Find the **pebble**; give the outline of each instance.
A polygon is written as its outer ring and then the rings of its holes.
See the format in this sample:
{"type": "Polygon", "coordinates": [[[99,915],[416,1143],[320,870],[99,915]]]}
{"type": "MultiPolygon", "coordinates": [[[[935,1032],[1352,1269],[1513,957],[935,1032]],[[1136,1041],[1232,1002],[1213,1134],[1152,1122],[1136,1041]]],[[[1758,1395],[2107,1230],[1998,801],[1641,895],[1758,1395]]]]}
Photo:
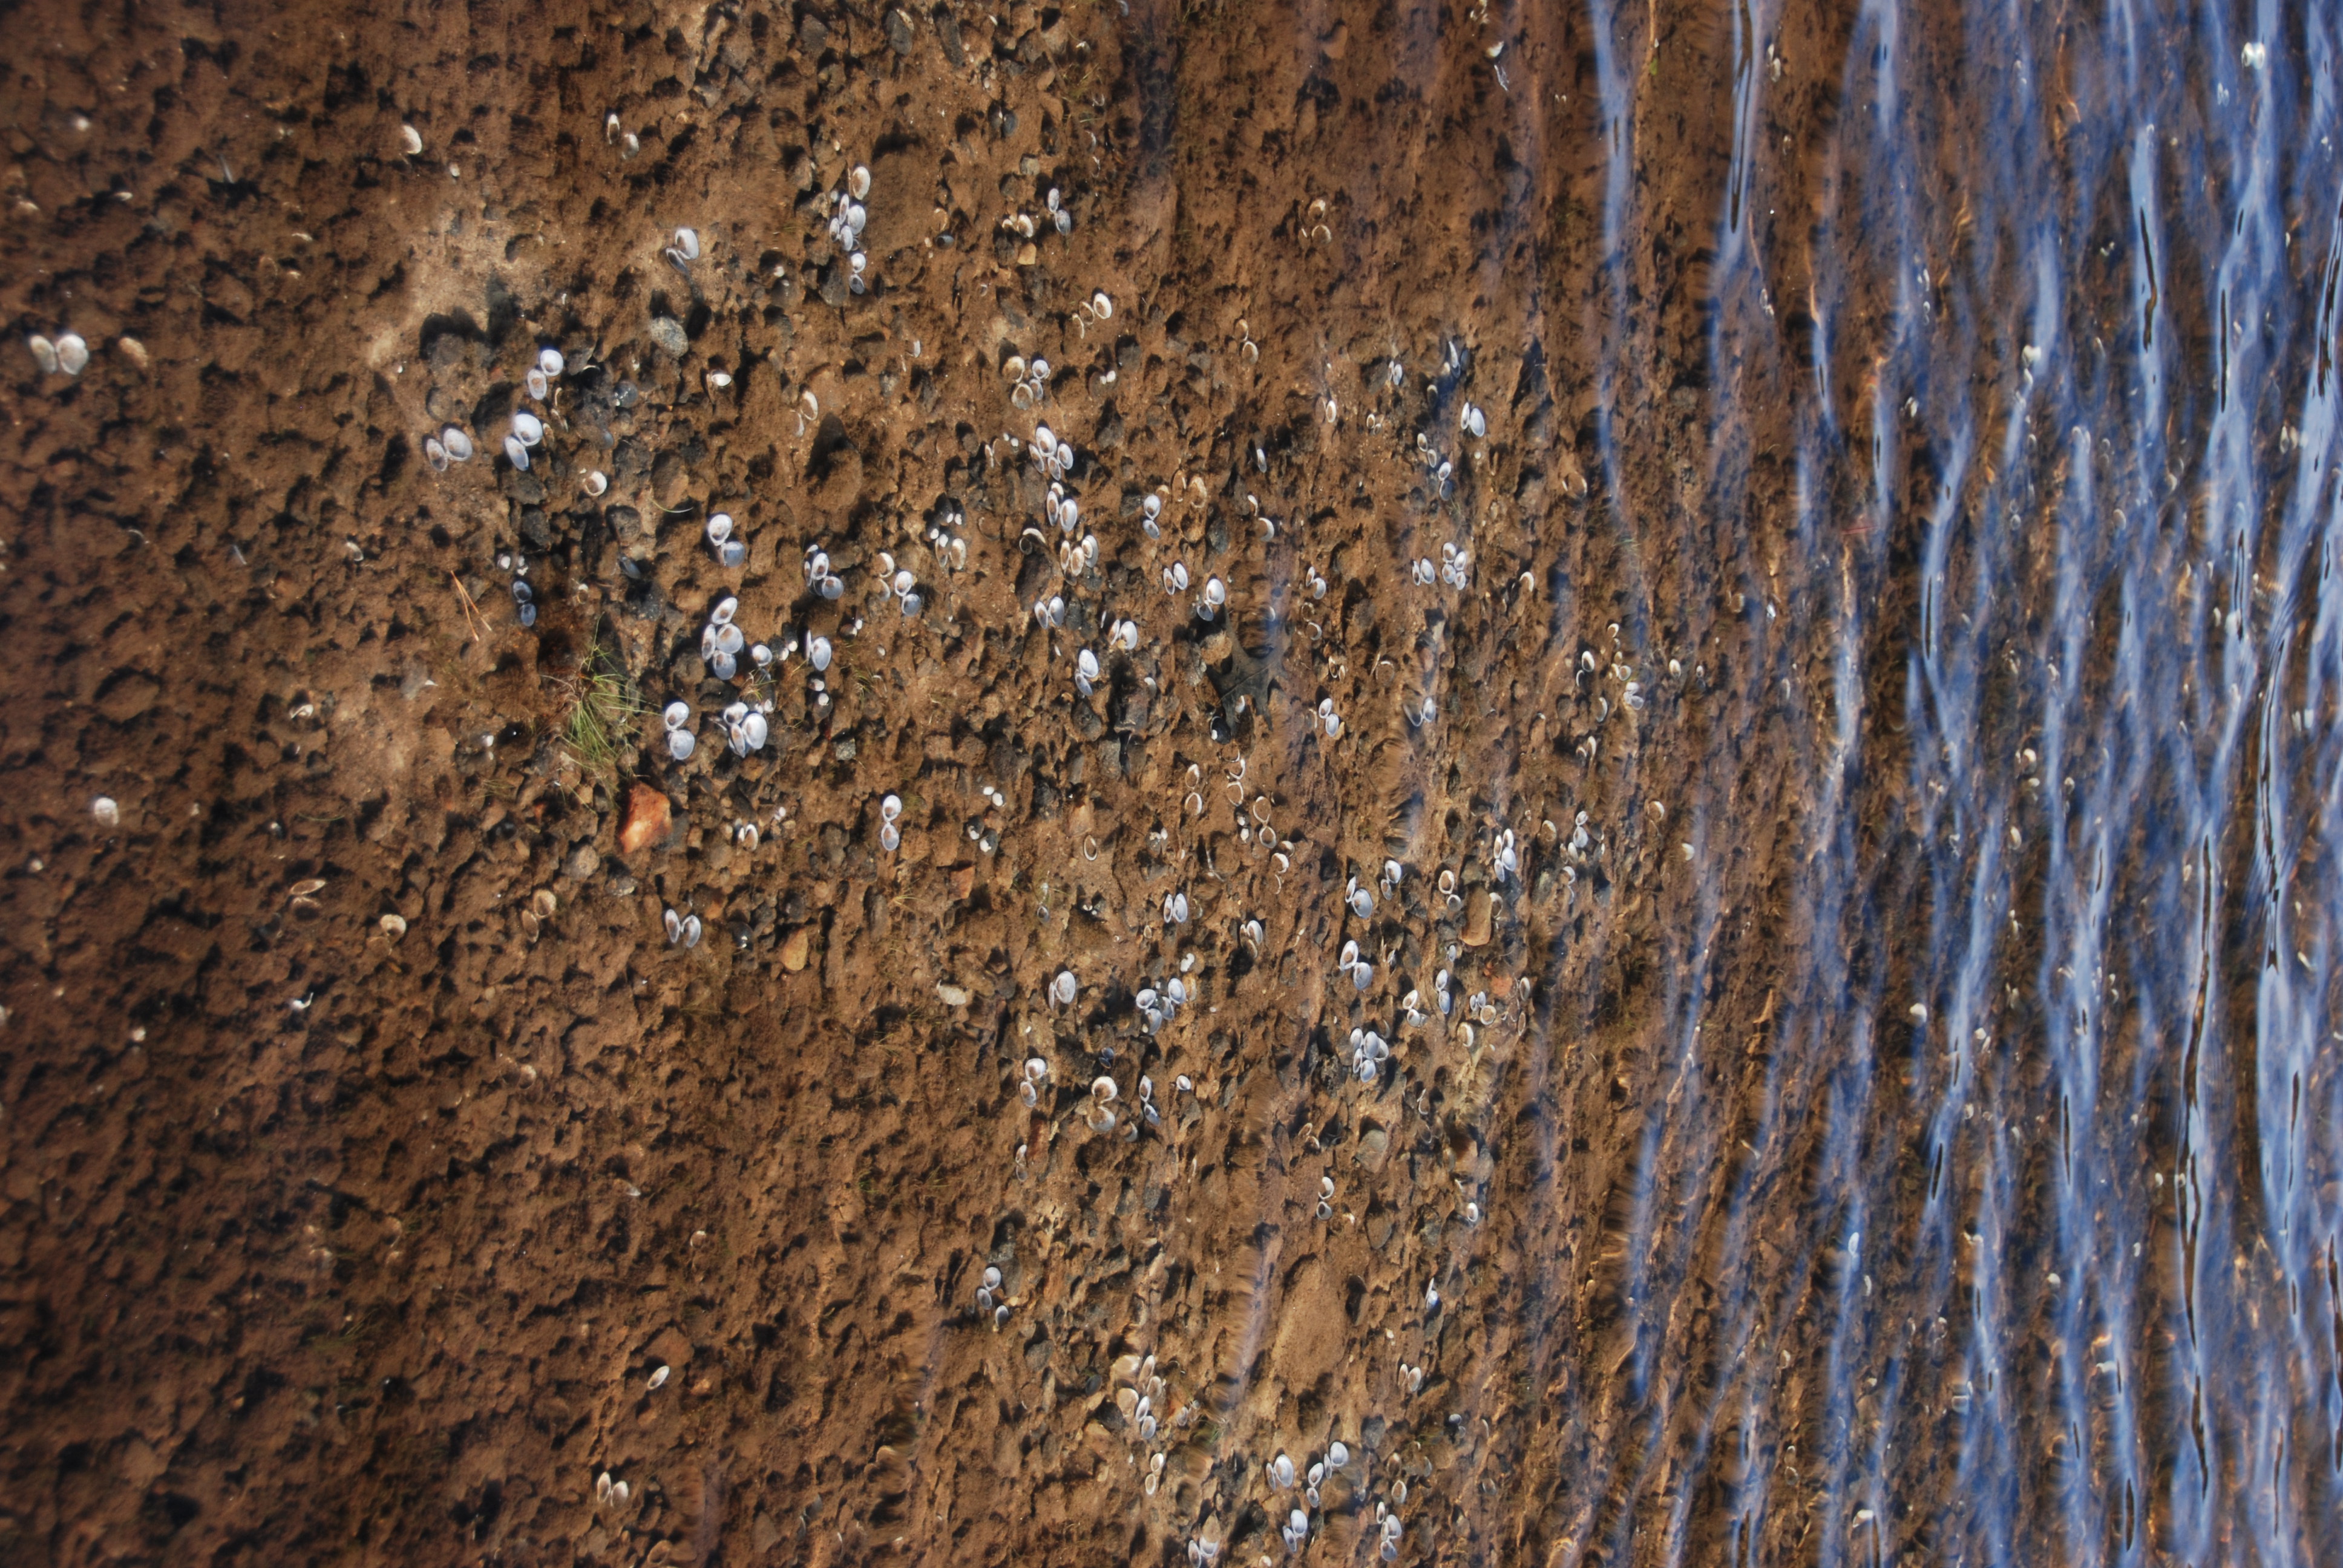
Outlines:
{"type": "Polygon", "coordinates": [[[637,783],[630,791],[625,820],[618,836],[618,848],[621,854],[633,855],[649,844],[664,841],[670,830],[673,811],[669,799],[662,792],[648,785],[637,783]]]}
{"type": "Polygon", "coordinates": [[[656,344],[671,357],[682,358],[689,349],[689,338],[681,323],[671,317],[661,316],[652,317],[649,324],[649,333],[656,344]]]}
{"type": "Polygon", "coordinates": [[[581,843],[568,856],[563,866],[563,874],[574,880],[586,880],[595,876],[600,868],[601,857],[591,844],[581,843]]]}

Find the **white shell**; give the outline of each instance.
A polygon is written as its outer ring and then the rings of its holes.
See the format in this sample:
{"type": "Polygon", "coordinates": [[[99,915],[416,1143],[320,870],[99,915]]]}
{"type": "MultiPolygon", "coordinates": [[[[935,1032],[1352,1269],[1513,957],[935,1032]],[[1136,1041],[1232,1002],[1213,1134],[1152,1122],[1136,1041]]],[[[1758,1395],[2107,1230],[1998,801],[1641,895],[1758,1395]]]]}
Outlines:
{"type": "Polygon", "coordinates": [[[697,260],[700,254],[700,243],[696,230],[690,227],[679,227],[674,232],[673,246],[687,260],[697,260]]]}
{"type": "Polygon", "coordinates": [[[448,466],[449,460],[448,455],[443,444],[435,437],[427,438],[424,444],[424,453],[427,464],[435,472],[444,472],[448,466]]]}
{"type": "Polygon", "coordinates": [[[669,730],[676,730],[689,724],[691,717],[691,710],[688,702],[678,700],[668,705],[662,716],[665,728],[669,730]]]}
{"type": "Polygon", "coordinates": [[[1204,601],[1210,608],[1218,608],[1226,603],[1226,589],[1221,579],[1215,576],[1208,579],[1203,591],[1204,601]]]}
{"type": "Polygon", "coordinates": [[[26,338],[26,346],[43,374],[55,374],[60,370],[59,359],[55,343],[44,335],[35,334],[26,338]]]}
{"type": "Polygon", "coordinates": [[[899,849],[900,844],[900,833],[893,822],[882,822],[880,833],[880,840],[882,849],[890,853],[899,849]]]}
{"type": "Polygon", "coordinates": [[[892,580],[892,590],[898,598],[909,595],[916,586],[916,578],[909,569],[902,569],[896,572],[892,580]]]}
{"type": "Polygon", "coordinates": [[[682,918],[677,911],[670,908],[664,911],[663,923],[669,941],[672,944],[680,940],[682,930],[682,918]]]}
{"type": "Polygon", "coordinates": [[[808,650],[809,662],[817,672],[824,672],[828,670],[832,660],[833,651],[831,643],[827,638],[817,636],[811,639],[808,650]]]}
{"type": "Polygon", "coordinates": [[[871,185],[870,170],[866,166],[857,165],[849,173],[847,183],[848,193],[853,199],[860,201],[868,196],[871,185]]]}
{"type": "Polygon", "coordinates": [[[1094,292],[1091,301],[1091,310],[1101,319],[1109,319],[1112,317],[1113,307],[1110,297],[1103,291],[1094,292]]]}
{"type": "Polygon", "coordinates": [[[608,477],[598,470],[593,470],[586,474],[581,481],[581,487],[588,497],[599,497],[607,491],[608,485],[608,477]]]}
{"type": "Polygon", "coordinates": [[[679,728],[669,731],[668,736],[669,749],[673,759],[679,762],[689,759],[696,749],[696,739],[690,729],[679,728]]]}
{"type": "Polygon", "coordinates": [[[749,751],[761,750],[769,737],[769,722],[761,712],[751,711],[741,723],[742,737],[749,751]]]}
{"type": "Polygon", "coordinates": [[[900,819],[903,808],[899,796],[890,793],[881,799],[880,809],[882,821],[891,822],[900,819]]]}
{"type": "Polygon", "coordinates": [[[511,417],[511,431],[525,446],[535,447],[542,441],[544,427],[541,420],[527,411],[516,411],[511,417]]]}
{"type": "Polygon", "coordinates": [[[424,143],[419,132],[411,125],[401,125],[401,140],[404,152],[408,156],[419,156],[423,152],[424,143]]]}
{"type": "Polygon", "coordinates": [[[548,377],[558,377],[563,374],[566,368],[566,357],[558,348],[547,345],[539,350],[537,361],[538,368],[548,377]]]}
{"type": "Polygon", "coordinates": [[[1276,1484],[1281,1488],[1292,1488],[1295,1478],[1295,1467],[1292,1461],[1287,1454],[1281,1452],[1272,1461],[1272,1473],[1276,1484]]]}
{"type": "Polygon", "coordinates": [[[541,370],[532,367],[525,373],[524,383],[528,395],[540,402],[546,399],[549,393],[549,380],[541,370]]]}
{"type": "Polygon", "coordinates": [[[702,924],[698,915],[685,917],[682,927],[682,945],[688,949],[697,946],[702,931],[702,924]]]}
{"type": "Polygon", "coordinates": [[[101,795],[95,798],[92,803],[92,813],[97,823],[109,829],[117,826],[119,821],[119,809],[116,801],[111,797],[101,795]]]}
{"type": "Polygon", "coordinates": [[[1053,981],[1051,989],[1052,999],[1061,1006],[1071,1005],[1077,996],[1078,983],[1070,970],[1061,970],[1053,981]]]}
{"type": "Polygon", "coordinates": [[[1350,1455],[1346,1445],[1340,1442],[1334,1442],[1330,1447],[1326,1462],[1332,1469],[1340,1470],[1348,1464],[1350,1455]]]}
{"type": "Polygon", "coordinates": [[[451,461],[461,462],[469,460],[475,454],[474,445],[468,435],[456,427],[448,426],[441,431],[440,438],[451,461]]]}
{"type": "Polygon", "coordinates": [[[706,536],[712,546],[721,547],[732,535],[733,520],[729,514],[719,512],[710,516],[706,524],[706,536]]]}
{"type": "Polygon", "coordinates": [[[1099,678],[1101,669],[1095,653],[1087,648],[1079,653],[1077,663],[1077,672],[1083,679],[1095,682],[1099,678]]]}
{"type": "Polygon", "coordinates": [[[648,1390],[656,1391],[665,1384],[671,1374],[671,1367],[662,1364],[653,1371],[648,1382],[648,1390]]]}
{"type": "Polygon", "coordinates": [[[55,348],[58,369],[70,376],[78,376],[88,364],[89,353],[85,340],[77,333],[66,332],[56,340],[55,348]]]}
{"type": "Polygon", "coordinates": [[[508,460],[516,469],[526,471],[531,466],[528,447],[517,436],[508,435],[503,438],[503,447],[508,460]]]}
{"type": "Polygon", "coordinates": [[[1111,1102],[1117,1098],[1118,1091],[1113,1080],[1110,1077],[1102,1075],[1094,1080],[1091,1089],[1093,1100],[1101,1103],[1111,1102]]]}
{"type": "Polygon", "coordinates": [[[738,612],[739,603],[737,597],[728,595],[718,602],[709,614],[711,625],[721,628],[732,624],[738,612]]]}

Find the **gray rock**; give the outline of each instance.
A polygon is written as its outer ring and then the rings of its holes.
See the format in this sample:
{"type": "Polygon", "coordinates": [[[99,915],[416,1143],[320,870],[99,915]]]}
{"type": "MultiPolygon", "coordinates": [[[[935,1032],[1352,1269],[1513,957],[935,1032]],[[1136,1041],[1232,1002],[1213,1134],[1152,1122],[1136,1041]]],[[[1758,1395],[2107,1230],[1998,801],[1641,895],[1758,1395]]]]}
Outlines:
{"type": "Polygon", "coordinates": [[[680,359],[689,350],[689,339],[680,322],[670,317],[660,316],[652,317],[649,327],[650,335],[659,347],[671,356],[680,359]]]}
{"type": "Polygon", "coordinates": [[[601,857],[590,843],[580,843],[571,853],[564,863],[563,873],[571,879],[585,880],[597,875],[601,864],[601,857]]]}

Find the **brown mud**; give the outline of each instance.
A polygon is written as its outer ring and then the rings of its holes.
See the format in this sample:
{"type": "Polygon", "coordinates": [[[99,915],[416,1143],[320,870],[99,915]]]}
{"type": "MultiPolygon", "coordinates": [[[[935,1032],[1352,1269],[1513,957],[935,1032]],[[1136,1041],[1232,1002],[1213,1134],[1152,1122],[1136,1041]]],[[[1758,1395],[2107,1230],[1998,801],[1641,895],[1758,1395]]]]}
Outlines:
{"type": "MultiPolygon", "coordinates": [[[[1848,1442],[1824,1385],[1894,1365],[1940,1410],[1926,1333],[1826,1375],[1816,1359],[1856,1266],[1811,1223],[1835,1081],[1773,1059],[1781,976],[1816,846],[1855,836],[1876,905],[1898,906],[1922,872],[1899,855],[1902,547],[1855,533],[1819,558],[1788,528],[1788,383],[1814,357],[1813,321],[1790,307],[1729,388],[1711,386],[1707,272],[1735,132],[1725,8],[1616,18],[1636,65],[1627,123],[1604,120],[1584,14],[1447,6],[592,5],[19,9],[4,86],[5,544],[0,1081],[0,1556],[12,1563],[1179,1563],[1200,1538],[1239,1563],[1282,1553],[1270,1458],[1354,1454],[1321,1489],[1312,1551],[1372,1561],[1380,1504],[1405,1518],[1401,1561],[1806,1560],[1821,1522],[1797,1458],[1848,1442]],[[1842,588],[1887,607],[1862,664],[1864,774],[1818,819],[1836,647],[1773,612],[1842,588]],[[708,607],[733,593],[749,641],[830,636],[837,663],[721,683],[699,657],[708,607]],[[1038,419],[1071,442],[1091,562],[1063,573],[1029,441],[1038,419]],[[825,227],[854,166],[870,169],[864,295],[825,227]],[[568,727],[583,689],[626,704],[616,755],[582,754],[568,727]],[[709,722],[735,697],[770,699],[772,743],[736,759],[709,722]],[[80,377],[43,376],[21,339],[72,328],[92,349],[80,377]],[[672,825],[630,854],[618,840],[638,783],[669,801],[672,825]],[[1179,977],[1196,999],[1151,1036],[1133,996],[1179,977]],[[549,427],[527,473],[497,454],[518,407],[549,427]],[[667,759],[657,709],[681,698],[700,730],[689,762],[667,759]],[[1614,156],[1630,160],[1628,218],[1606,254],[1601,218],[1614,156]],[[919,578],[924,613],[903,619],[880,584],[882,551],[919,578]],[[726,571],[701,537],[710,511],[737,518],[749,561],[726,571]],[[1013,406],[1010,356],[1056,367],[1039,409],[1013,406]],[[541,407],[519,386],[540,344],[570,362],[541,407]],[[1392,857],[1405,869],[1363,921],[1342,900],[1392,857]],[[453,423],[480,454],[435,473],[422,443],[453,423]],[[1468,587],[1411,580],[1450,543],[1470,552],[1468,587]],[[1349,1072],[1356,1028],[1393,1047],[1374,1085],[1349,1072]],[[804,554],[822,547],[846,586],[834,604],[808,590],[804,554]],[[1116,1081],[1116,1127],[1085,1125],[1099,1074],[1116,1081]],[[1363,994],[1334,963],[1350,939],[1377,965],[1363,994]],[[659,254],[679,225],[702,246],[687,276],[659,254]],[[703,921],[696,949],[669,944],[668,909],[703,921]],[[880,846],[887,793],[905,802],[899,852],[880,846]],[[973,1304],[993,1265],[1005,1322],[973,1304]]],[[[1769,146],[1833,125],[1848,18],[1793,5],[1761,121],[1769,146]]],[[[1786,302],[1831,235],[1835,168],[1786,154],[1745,196],[1786,302]]],[[[1925,1452],[1894,1458],[1895,1538],[1920,1551],[1949,1496],[1925,1452]]],[[[1874,347],[1858,324],[1831,346],[1846,421],[1860,423],[1874,347]]]]}

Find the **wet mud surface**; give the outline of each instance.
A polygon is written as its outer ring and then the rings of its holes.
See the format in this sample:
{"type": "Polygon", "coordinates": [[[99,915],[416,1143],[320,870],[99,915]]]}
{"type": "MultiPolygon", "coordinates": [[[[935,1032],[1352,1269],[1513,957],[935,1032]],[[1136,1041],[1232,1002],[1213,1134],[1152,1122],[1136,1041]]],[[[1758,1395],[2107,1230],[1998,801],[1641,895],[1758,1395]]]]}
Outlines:
{"type": "MultiPolygon", "coordinates": [[[[1326,7],[586,6],[19,13],[38,37],[5,65],[0,755],[8,787],[0,961],[0,1557],[28,1563],[1234,1563],[1305,1556],[1400,1563],[2162,1561],[2315,1560],[2337,1540],[2332,1046],[2278,1069],[2258,910],[2308,877],[2302,1039],[2331,1030],[2318,835],[2175,826],[2197,799],[2324,789],[2325,668],[2248,677],[2298,747],[2144,722],[2237,684],[2137,653],[2138,618],[2325,649],[2315,577],[2332,464],[2304,457],[2300,528],[2244,541],[2205,521],[2215,458],[2121,450],[2166,543],[2041,528],[2077,465],[2050,454],[2095,395],[2006,329],[2030,266],[1984,194],[1997,146],[1950,85],[1885,111],[1853,15],[1326,7]],[[1916,270],[1865,195],[1946,173],[1982,194],[1914,207],[1916,270]],[[2077,953],[2062,893],[2109,869],[2127,893],[2077,953]],[[46,375],[25,338],[72,331],[88,365],[46,375]],[[2107,788],[2084,766],[2129,745],[2161,759],[2107,788]],[[1972,398],[1991,451],[1920,416],[1972,398]],[[524,471],[501,451],[516,411],[543,421],[524,471]],[[710,617],[725,604],[744,645],[720,676],[710,617]],[[1895,158],[1845,130],[1893,112],[1895,158]],[[769,739],[728,748],[730,703],[769,739]]],[[[2179,259],[2140,293],[2129,212],[2076,186],[2062,337],[2209,364],[2222,335],[2179,259]]],[[[2282,389],[2321,377],[2323,229],[2264,281],[2303,316],[2255,372],[2282,389]]],[[[2017,44],[1946,25],[1894,41],[1907,94],[2017,44]]],[[[2328,440],[2318,405],[2268,415],[2238,449],[2328,440]]],[[[2085,122],[2030,99],[2056,166],[2085,122]]],[[[2207,402],[2126,416],[2184,430],[2207,402]]]]}

